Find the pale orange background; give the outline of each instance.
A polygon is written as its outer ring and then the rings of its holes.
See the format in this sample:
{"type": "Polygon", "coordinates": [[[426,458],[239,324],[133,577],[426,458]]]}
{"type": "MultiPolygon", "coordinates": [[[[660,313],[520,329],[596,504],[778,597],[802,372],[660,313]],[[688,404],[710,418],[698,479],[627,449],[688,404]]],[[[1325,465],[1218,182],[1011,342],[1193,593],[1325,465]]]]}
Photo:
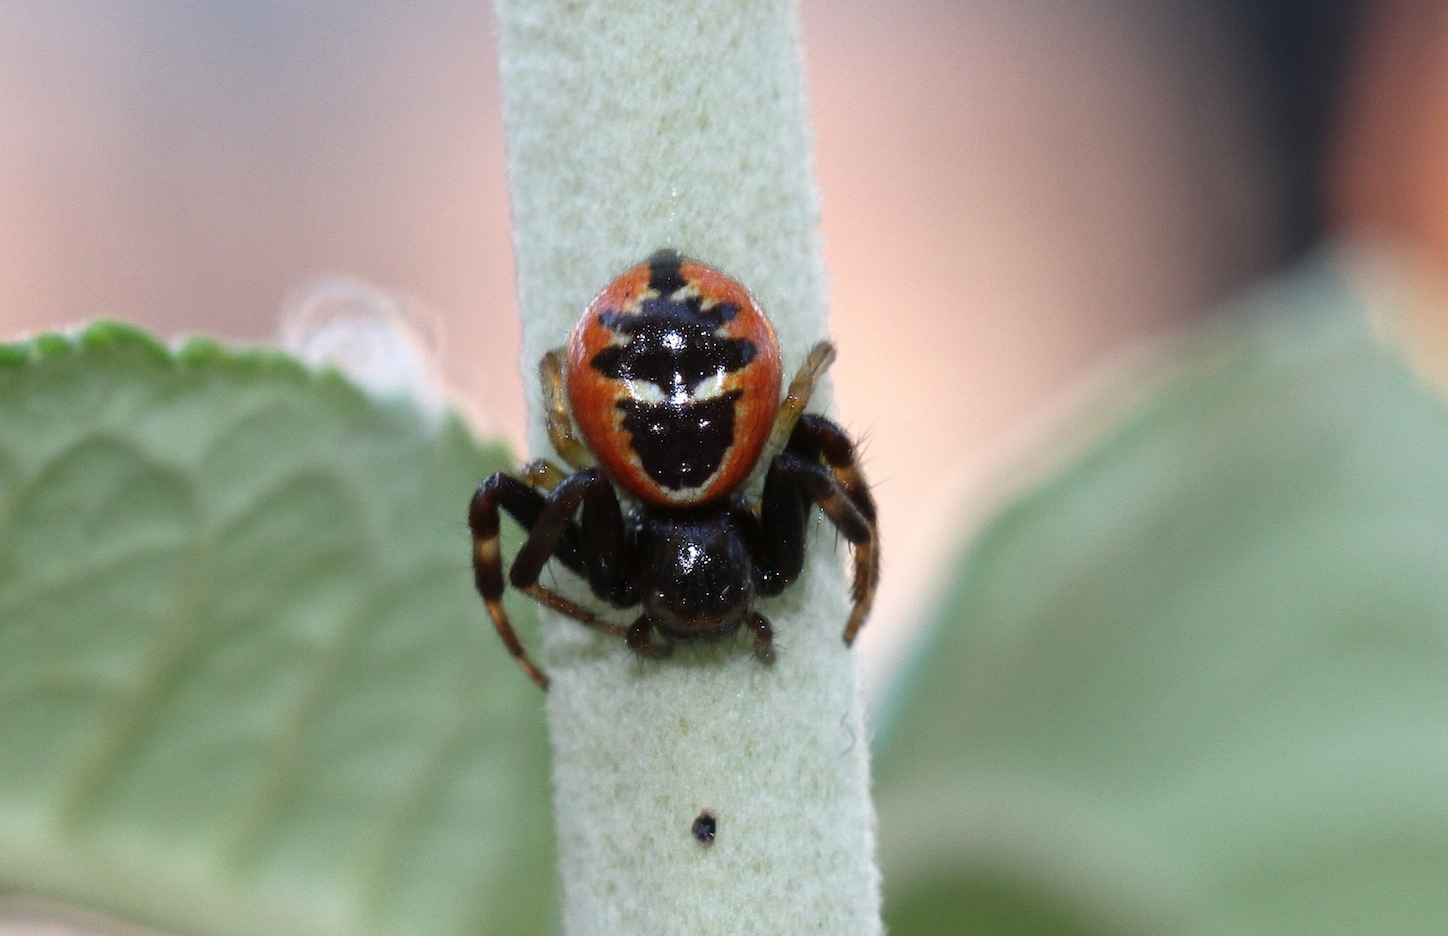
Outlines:
{"type": "MultiPolygon", "coordinates": [[[[961,544],[974,491],[1085,376],[1121,350],[1190,318],[1276,262],[1274,172],[1239,101],[1253,68],[1191,4],[911,0],[809,0],[802,5],[839,365],[834,368],[840,417],[861,438],[882,509],[886,565],[880,604],[861,644],[876,678],[927,605],[942,559],[961,544]]],[[[102,316],[125,318],[166,335],[205,332],[252,340],[268,339],[284,296],[315,273],[348,273],[416,300],[444,323],[446,379],[511,440],[522,438],[522,404],[491,4],[469,0],[408,4],[63,3],[17,0],[0,9],[0,334],[11,335],[102,316]]]]}

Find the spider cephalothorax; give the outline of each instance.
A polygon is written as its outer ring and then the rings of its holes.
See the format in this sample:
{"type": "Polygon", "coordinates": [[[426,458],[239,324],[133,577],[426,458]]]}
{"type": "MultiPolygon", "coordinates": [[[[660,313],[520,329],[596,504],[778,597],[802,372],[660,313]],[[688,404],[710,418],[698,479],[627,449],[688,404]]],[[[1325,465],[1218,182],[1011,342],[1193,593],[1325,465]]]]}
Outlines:
{"type": "Polygon", "coordinates": [[[845,431],[823,416],[803,413],[816,382],[834,358],[829,342],[815,344],[781,400],[781,361],[773,327],[743,285],[704,264],[665,250],[613,280],[585,309],[566,347],[545,354],[540,366],[551,443],[573,474],[544,458],[531,462],[518,477],[501,471],[481,482],[469,510],[476,584],[499,634],[529,676],[544,689],[548,681],[523,650],[502,606],[503,568],[498,539],[500,506],[529,532],[507,576],[515,588],[582,623],[622,637],[641,656],[661,658],[676,640],[720,640],[745,625],[753,632],[755,654],[765,663],[773,660],[771,623],[755,608],[758,597],[779,594],[798,578],[803,566],[806,532],[812,506],[820,506],[854,550],[853,608],[842,638],[849,645],[868,613],[879,576],[875,506],[845,431]],[[584,578],[597,597],[618,608],[641,606],[642,613],[627,627],[609,622],[537,582],[544,565],[552,558],[584,578]],[[739,489],[762,457],[771,458],[759,499],[746,502],[739,489]],[[616,485],[635,503],[626,518],[616,485]],[[650,641],[655,630],[666,642],[650,641]]]}

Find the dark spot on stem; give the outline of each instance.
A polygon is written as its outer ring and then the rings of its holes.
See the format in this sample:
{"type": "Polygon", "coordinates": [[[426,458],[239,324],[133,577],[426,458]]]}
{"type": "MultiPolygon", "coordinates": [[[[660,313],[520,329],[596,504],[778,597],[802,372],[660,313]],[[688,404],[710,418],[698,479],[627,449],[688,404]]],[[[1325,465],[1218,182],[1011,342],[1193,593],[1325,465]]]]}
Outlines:
{"type": "Polygon", "coordinates": [[[710,810],[703,810],[694,821],[692,827],[692,835],[700,845],[707,847],[712,845],[716,835],[717,823],[715,816],[710,810]]]}

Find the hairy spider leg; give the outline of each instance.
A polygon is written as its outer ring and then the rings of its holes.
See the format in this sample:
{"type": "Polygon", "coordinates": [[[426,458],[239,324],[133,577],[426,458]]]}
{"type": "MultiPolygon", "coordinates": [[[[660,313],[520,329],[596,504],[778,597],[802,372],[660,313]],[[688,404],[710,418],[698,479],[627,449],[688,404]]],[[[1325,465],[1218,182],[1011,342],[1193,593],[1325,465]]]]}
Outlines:
{"type": "Polygon", "coordinates": [[[748,626],[754,633],[754,653],[761,662],[768,664],[773,664],[775,657],[773,650],[773,629],[768,619],[756,611],[749,615],[748,626]]]}
{"type": "Polygon", "coordinates": [[[842,636],[846,644],[851,644],[867,617],[873,603],[880,575],[880,557],[878,519],[875,502],[859,466],[855,448],[849,437],[839,425],[822,416],[807,414],[801,419],[791,440],[791,446],[817,453],[828,466],[835,480],[868,525],[869,538],[861,540],[852,539],[841,527],[841,532],[851,541],[853,560],[852,593],[852,612],[842,636]]]}
{"type": "Polygon", "coordinates": [[[674,650],[674,643],[656,644],[650,640],[650,632],[654,627],[649,615],[645,614],[637,618],[627,630],[625,637],[626,644],[635,654],[648,659],[658,660],[669,656],[674,650]]]}
{"type": "Polygon", "coordinates": [[[802,516],[807,518],[810,504],[819,506],[834,525],[851,545],[856,547],[869,541],[873,534],[868,520],[826,467],[818,461],[787,451],[779,456],[771,467],[766,489],[772,479],[780,491],[777,497],[766,500],[762,505],[761,526],[767,541],[773,533],[789,535],[779,537],[788,551],[780,553],[788,559],[780,568],[796,577],[802,568],[804,538],[802,516]],[[789,501],[789,511],[779,508],[772,518],[764,513],[774,504],[783,505],[787,497],[789,501]]]}
{"type": "Polygon", "coordinates": [[[835,359],[836,353],[830,341],[820,341],[813,346],[791,382],[780,404],[777,416],[763,450],[763,457],[770,459],[786,448],[793,435],[795,426],[803,415],[818,382],[835,359]]]}
{"type": "Polygon", "coordinates": [[[540,457],[529,462],[520,470],[519,474],[529,487],[547,493],[552,491],[569,475],[549,459],[540,457]]]}
{"type": "MultiPolygon", "coordinates": [[[[531,530],[546,509],[546,499],[517,478],[504,472],[498,472],[481,482],[470,503],[468,518],[472,538],[475,586],[501,639],[527,675],[541,688],[547,690],[547,678],[528,656],[513,627],[502,602],[504,586],[500,538],[499,506],[503,507],[523,528],[531,530]]],[[[554,554],[567,566],[582,574],[584,569],[579,557],[577,530],[567,532],[555,545],[554,554]]]]}
{"type": "MultiPolygon", "coordinates": [[[[526,542],[516,555],[509,577],[515,588],[531,594],[542,587],[535,583],[560,537],[573,530],[572,519],[582,507],[580,536],[588,546],[580,552],[584,573],[594,594],[620,608],[639,603],[638,578],[635,551],[626,530],[617,493],[600,468],[595,466],[566,477],[553,489],[526,542]]],[[[628,647],[641,656],[657,660],[672,652],[672,644],[658,645],[648,640],[653,621],[643,614],[627,628],[608,622],[580,606],[550,592],[544,603],[584,624],[624,638],[628,647]]]]}
{"type": "Polygon", "coordinates": [[[758,508],[758,518],[751,537],[756,591],[763,596],[774,596],[780,594],[796,581],[803,569],[809,515],[812,505],[802,488],[776,459],[769,466],[758,508]]]}
{"type": "Polygon", "coordinates": [[[572,618],[589,627],[598,629],[617,637],[626,636],[626,629],[619,625],[606,621],[582,606],[535,582],[530,585],[518,587],[520,591],[549,608],[572,618]]]}
{"type": "Polygon", "coordinates": [[[499,471],[480,484],[470,504],[469,523],[472,532],[475,585],[501,638],[527,675],[541,688],[547,690],[548,678],[524,650],[502,603],[503,585],[503,565],[499,541],[499,507],[509,513],[529,534],[519,554],[521,560],[541,535],[548,541],[541,563],[527,557],[521,575],[517,559],[509,576],[513,586],[537,602],[590,626],[623,638],[626,629],[607,621],[535,581],[548,558],[558,558],[568,569],[585,578],[595,577],[593,551],[581,548],[579,528],[565,517],[561,528],[549,512],[556,512],[555,497],[546,498],[518,477],[499,471]]]}
{"type": "Polygon", "coordinates": [[[847,645],[853,642],[871,607],[879,577],[878,540],[874,502],[854,461],[853,450],[845,433],[833,422],[818,415],[806,415],[799,421],[787,448],[770,465],[760,503],[759,533],[755,545],[757,586],[763,595],[779,594],[797,579],[803,567],[810,507],[818,505],[851,546],[854,561],[851,614],[841,637],[847,645]]]}
{"type": "Polygon", "coordinates": [[[539,364],[540,381],[543,395],[547,430],[552,445],[564,461],[577,470],[595,465],[595,457],[574,433],[565,390],[565,374],[567,355],[565,348],[555,348],[544,355],[539,364]]]}
{"type": "Polygon", "coordinates": [[[617,607],[627,607],[638,603],[637,570],[630,561],[632,551],[617,494],[600,467],[595,466],[566,477],[553,489],[527,540],[516,555],[509,578],[515,588],[524,589],[534,584],[561,538],[576,529],[582,544],[580,558],[584,576],[594,594],[617,607]],[[575,527],[573,520],[582,507],[581,523],[575,527]]]}

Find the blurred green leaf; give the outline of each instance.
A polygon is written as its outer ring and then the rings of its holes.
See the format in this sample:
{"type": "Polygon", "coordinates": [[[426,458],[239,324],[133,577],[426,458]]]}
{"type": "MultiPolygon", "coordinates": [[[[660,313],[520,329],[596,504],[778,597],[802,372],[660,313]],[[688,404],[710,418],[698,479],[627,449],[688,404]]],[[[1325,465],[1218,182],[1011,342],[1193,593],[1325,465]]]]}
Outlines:
{"type": "Polygon", "coordinates": [[[1171,376],[1097,447],[993,518],[966,557],[931,635],[897,684],[881,736],[878,783],[888,920],[893,934],[1425,934],[1442,932],[1448,916],[1448,470],[1448,408],[1370,330],[1365,315],[1329,268],[1318,264],[1260,294],[1178,360],[1171,376]]]}
{"type": "Polygon", "coordinates": [[[501,448],[476,446],[456,420],[429,431],[406,406],[370,401],[335,374],[313,374],[274,352],[233,353],[202,340],[173,351],[123,325],[97,325],[74,337],[49,336],[0,349],[0,896],[57,902],[148,925],[194,934],[533,934],[552,930],[553,850],[541,699],[498,645],[470,585],[464,509],[477,479],[507,463],[501,448]]]}

